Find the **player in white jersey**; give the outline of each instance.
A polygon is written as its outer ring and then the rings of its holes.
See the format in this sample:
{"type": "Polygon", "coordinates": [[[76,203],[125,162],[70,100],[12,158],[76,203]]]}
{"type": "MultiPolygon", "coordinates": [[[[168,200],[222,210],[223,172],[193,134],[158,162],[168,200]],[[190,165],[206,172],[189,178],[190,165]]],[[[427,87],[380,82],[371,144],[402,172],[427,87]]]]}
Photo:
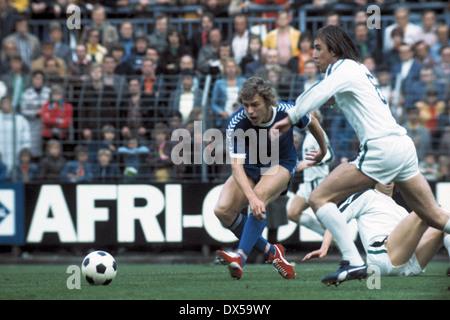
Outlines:
{"type": "Polygon", "coordinates": [[[385,184],[394,181],[408,204],[429,226],[450,233],[450,213],[438,205],[427,182],[419,170],[416,151],[412,140],[407,136],[404,128],[397,124],[391,113],[388,105],[373,77],[362,63],[354,44],[343,28],[339,26],[326,26],[317,31],[314,42],[313,58],[326,77],[297,98],[295,108],[288,111],[288,118],[281,120],[272,127],[272,135],[281,134],[287,131],[298,118],[326,103],[334,103],[344,114],[358,136],[362,151],[354,162],[340,164],[309,196],[309,204],[321,222],[333,235],[343,256],[343,262],[337,271],[322,278],[323,283],[334,283],[343,272],[348,276],[343,280],[359,279],[367,276],[367,268],[350,236],[349,228],[340,214],[337,204],[356,192],[372,187],[378,182],[385,184]]]}
{"type": "MultiPolygon", "coordinates": [[[[412,276],[421,274],[435,254],[444,244],[447,250],[450,250],[450,235],[436,229],[428,227],[414,212],[408,213],[406,209],[395,202],[392,198],[394,190],[394,183],[384,185],[377,183],[374,189],[367,189],[351,196],[339,207],[347,222],[356,219],[360,238],[366,254],[368,267],[376,267],[382,276],[412,276]]],[[[331,232],[326,232],[320,249],[306,255],[303,261],[318,257],[322,258],[326,255],[332,240],[331,232]]]]}
{"type": "MultiPolygon", "coordinates": [[[[288,218],[292,221],[317,233],[323,237],[325,230],[319,221],[307,214],[302,213],[309,208],[308,199],[311,192],[329,173],[329,164],[333,159],[333,152],[330,146],[329,140],[325,132],[325,138],[328,148],[327,153],[321,163],[315,166],[308,166],[307,162],[303,160],[299,162],[296,171],[303,171],[303,181],[300,185],[288,208],[288,218]]],[[[302,159],[306,159],[309,153],[319,149],[319,146],[316,140],[312,135],[310,131],[306,129],[306,133],[301,147],[302,149],[302,159]]],[[[319,110],[315,110],[310,113],[320,122],[322,118],[321,114],[319,110]]]]}

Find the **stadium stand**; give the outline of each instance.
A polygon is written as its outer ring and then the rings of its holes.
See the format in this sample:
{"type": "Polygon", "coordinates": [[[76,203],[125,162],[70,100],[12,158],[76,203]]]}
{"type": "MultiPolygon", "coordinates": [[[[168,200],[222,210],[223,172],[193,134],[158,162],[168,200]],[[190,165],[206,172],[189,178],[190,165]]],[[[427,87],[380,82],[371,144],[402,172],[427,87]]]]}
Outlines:
{"type": "MultiPolygon", "coordinates": [[[[53,7],[42,1],[30,0],[28,4],[20,6],[23,1],[0,0],[0,33],[1,39],[0,90],[2,109],[0,116],[0,153],[5,175],[0,174],[0,181],[41,182],[40,175],[28,175],[28,166],[21,166],[17,158],[24,148],[32,150],[32,163],[42,165],[48,142],[56,139],[62,144],[63,156],[67,163],[75,161],[75,152],[81,144],[86,148],[90,165],[97,165],[99,150],[110,149],[112,162],[119,167],[113,180],[119,182],[144,182],[161,181],[156,172],[165,172],[165,181],[223,181],[230,173],[225,166],[193,162],[177,165],[167,160],[178,141],[160,137],[175,130],[183,127],[193,138],[195,130],[217,129],[218,118],[226,119],[230,112],[215,113],[211,106],[216,84],[230,71],[224,62],[233,57],[234,14],[242,14],[246,21],[246,30],[264,39],[268,33],[276,28],[276,12],[287,8],[291,16],[290,26],[306,34],[313,34],[319,28],[335,19],[348,30],[360,49],[364,61],[377,79],[381,90],[389,100],[393,114],[414,138],[422,154],[424,172],[435,172],[430,179],[450,181],[450,77],[449,4],[442,2],[404,1],[373,7],[356,5],[356,1],[341,1],[318,7],[314,1],[277,1],[277,5],[266,5],[264,1],[253,1],[249,6],[229,13],[239,7],[240,1],[219,1],[218,7],[208,7],[207,1],[166,1],[166,5],[155,5],[151,0],[146,7],[139,1],[59,1],[53,7]],[[402,18],[417,30],[409,42],[405,28],[400,34],[400,42],[389,50],[384,50],[387,29],[401,23],[402,18]],[[207,58],[209,67],[207,72],[200,72],[197,65],[198,58],[192,50],[194,42],[204,41],[200,49],[207,58]],[[135,149],[128,150],[127,159],[131,154],[139,160],[139,168],[132,168],[118,149],[127,146],[131,137],[137,138],[135,149]],[[214,26],[220,31],[220,39],[207,38],[211,26],[203,25],[202,14],[212,12],[214,26]],[[402,62],[414,59],[410,74],[403,74],[402,62]],[[50,92],[62,90],[63,94],[54,99],[50,92]],[[148,147],[146,152],[137,152],[139,146],[148,147]],[[367,26],[358,31],[359,20],[367,26]],[[402,17],[399,8],[407,8],[402,17]],[[166,31],[177,30],[166,37],[166,31]],[[41,82],[35,74],[38,68],[41,82]]],[[[300,50],[298,56],[293,57],[288,72],[293,74],[286,77],[286,65],[273,64],[262,56],[254,55],[253,66],[270,70],[263,74],[274,83],[280,96],[292,101],[320,77],[315,68],[298,68],[300,62],[306,63],[309,54],[300,50]]],[[[337,153],[336,162],[352,157],[359,149],[353,131],[337,110],[323,106],[324,126],[337,153]]],[[[236,94],[237,84],[223,90],[228,95],[236,94]]],[[[202,143],[202,150],[207,149],[211,141],[192,141],[186,144],[202,143]]],[[[248,76],[247,70],[235,70],[242,76],[248,76]]],[[[224,110],[236,107],[230,103],[224,110]]]]}

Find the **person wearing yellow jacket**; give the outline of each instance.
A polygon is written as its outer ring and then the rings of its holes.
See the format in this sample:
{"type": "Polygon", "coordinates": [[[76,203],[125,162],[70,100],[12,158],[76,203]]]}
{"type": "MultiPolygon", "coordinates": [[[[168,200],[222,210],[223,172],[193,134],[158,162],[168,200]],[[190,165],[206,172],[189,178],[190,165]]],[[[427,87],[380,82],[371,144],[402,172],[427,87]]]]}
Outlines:
{"type": "Polygon", "coordinates": [[[286,66],[290,58],[298,55],[298,44],[301,32],[290,25],[290,15],[288,10],[282,10],[277,13],[276,22],[277,27],[269,32],[263,43],[262,48],[262,54],[264,58],[266,53],[270,49],[276,49],[279,51],[280,59],[280,64],[286,66]]]}

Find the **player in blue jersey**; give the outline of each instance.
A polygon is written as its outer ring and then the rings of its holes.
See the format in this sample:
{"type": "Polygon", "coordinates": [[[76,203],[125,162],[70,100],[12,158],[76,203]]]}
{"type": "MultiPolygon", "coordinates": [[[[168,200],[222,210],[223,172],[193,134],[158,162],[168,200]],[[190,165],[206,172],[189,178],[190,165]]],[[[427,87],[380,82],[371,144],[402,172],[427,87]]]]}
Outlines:
{"type": "MultiPolygon", "coordinates": [[[[250,77],[243,85],[238,95],[238,103],[243,106],[234,113],[230,119],[227,129],[228,149],[232,170],[232,175],[225,183],[214,211],[221,223],[236,235],[240,240],[237,252],[225,252],[219,249],[215,254],[221,262],[229,267],[230,273],[233,278],[240,279],[248,256],[254,247],[260,251],[269,255],[269,260],[283,277],[289,279],[295,278],[293,267],[285,260],[283,247],[278,244],[273,245],[267,242],[261,235],[265,225],[266,205],[275,199],[287,190],[298,163],[293,137],[292,129],[285,135],[281,136],[279,140],[271,141],[269,131],[273,124],[287,116],[287,110],[293,107],[292,103],[277,102],[275,91],[269,82],[257,77],[250,77]],[[249,209],[249,216],[239,213],[246,205],[249,209]]],[[[307,159],[310,166],[319,164],[326,154],[327,146],[323,129],[317,120],[308,114],[298,120],[297,125],[302,128],[307,127],[318,142],[320,149],[310,152],[307,159]]]]}

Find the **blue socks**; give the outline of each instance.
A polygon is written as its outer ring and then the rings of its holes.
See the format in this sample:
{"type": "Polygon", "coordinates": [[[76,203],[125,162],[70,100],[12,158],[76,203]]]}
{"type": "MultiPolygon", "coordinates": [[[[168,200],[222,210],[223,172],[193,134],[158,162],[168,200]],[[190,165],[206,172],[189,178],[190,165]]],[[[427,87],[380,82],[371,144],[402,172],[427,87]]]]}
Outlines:
{"type": "MultiPolygon", "coordinates": [[[[238,249],[240,249],[248,256],[254,247],[261,252],[266,253],[267,245],[269,244],[269,249],[267,253],[271,254],[275,254],[275,248],[265,239],[260,235],[264,229],[267,220],[262,221],[258,221],[251,212],[248,217],[242,214],[238,214],[238,215],[233,223],[229,228],[240,240],[238,249]]],[[[243,262],[245,265],[245,257],[241,257],[243,258],[243,262]]]]}

